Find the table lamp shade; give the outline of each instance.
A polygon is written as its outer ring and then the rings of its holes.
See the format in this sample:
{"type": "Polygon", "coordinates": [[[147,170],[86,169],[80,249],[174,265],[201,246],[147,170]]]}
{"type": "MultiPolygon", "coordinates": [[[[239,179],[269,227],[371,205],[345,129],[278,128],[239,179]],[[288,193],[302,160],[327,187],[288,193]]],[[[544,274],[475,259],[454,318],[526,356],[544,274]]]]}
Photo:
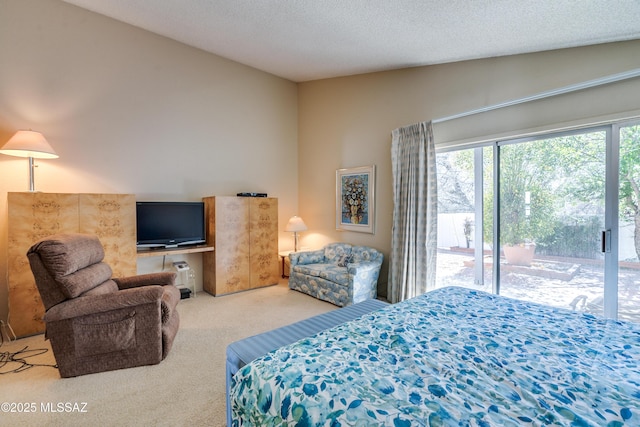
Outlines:
{"type": "Polygon", "coordinates": [[[0,153],[20,157],[28,157],[44,159],[51,159],[59,157],[44,137],[40,132],[23,130],[18,132],[5,143],[0,149],[0,153]]]}
{"type": "Polygon", "coordinates": [[[289,220],[287,225],[286,226],[285,231],[291,232],[295,232],[304,231],[308,229],[301,217],[296,216],[292,216],[289,220]]]}

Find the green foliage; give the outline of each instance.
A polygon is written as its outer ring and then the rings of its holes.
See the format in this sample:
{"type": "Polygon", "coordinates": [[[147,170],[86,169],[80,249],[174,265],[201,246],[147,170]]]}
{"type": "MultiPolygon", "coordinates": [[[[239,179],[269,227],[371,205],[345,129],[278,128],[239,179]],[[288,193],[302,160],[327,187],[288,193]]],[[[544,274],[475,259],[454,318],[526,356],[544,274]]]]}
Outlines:
{"type": "Polygon", "coordinates": [[[623,128],[621,132],[620,145],[620,213],[626,216],[632,217],[638,215],[640,211],[639,205],[640,201],[640,125],[636,126],[623,128]]]}
{"type": "MultiPolygon", "coordinates": [[[[541,246],[541,250],[558,253],[563,250],[565,255],[594,257],[593,249],[585,246],[597,248],[598,230],[603,225],[595,225],[595,218],[603,218],[605,202],[606,131],[598,131],[500,146],[501,244],[515,244],[533,242],[541,246]]],[[[619,216],[636,223],[634,239],[636,253],[640,259],[640,125],[622,127],[620,132],[619,197],[619,216]]],[[[449,153],[448,164],[438,165],[439,183],[441,175],[448,177],[447,192],[441,199],[441,211],[466,212],[473,209],[473,149],[449,153]]],[[[483,225],[485,242],[492,243],[493,229],[493,170],[492,147],[483,148],[484,199],[483,225]]]]}
{"type": "Polygon", "coordinates": [[[590,217],[582,220],[577,220],[574,218],[561,218],[557,223],[555,227],[555,233],[543,239],[536,241],[537,245],[536,252],[542,255],[546,255],[592,259],[597,259],[601,256],[599,251],[600,233],[602,229],[601,217],[590,217]]]}
{"type": "MultiPolygon", "coordinates": [[[[524,243],[548,241],[562,224],[557,215],[567,214],[567,210],[576,209],[581,201],[593,202],[594,198],[599,196],[597,188],[603,188],[604,170],[604,133],[596,132],[528,142],[500,147],[500,180],[501,244],[515,245],[524,243]]],[[[489,191],[485,193],[485,238],[489,239],[492,234],[492,204],[493,192],[489,191]]]]}
{"type": "Polygon", "coordinates": [[[640,224],[640,125],[622,128],[620,134],[620,166],[619,209],[620,215],[633,220],[636,225],[634,232],[634,244],[636,255],[640,260],[640,232],[639,228],[640,224]]]}

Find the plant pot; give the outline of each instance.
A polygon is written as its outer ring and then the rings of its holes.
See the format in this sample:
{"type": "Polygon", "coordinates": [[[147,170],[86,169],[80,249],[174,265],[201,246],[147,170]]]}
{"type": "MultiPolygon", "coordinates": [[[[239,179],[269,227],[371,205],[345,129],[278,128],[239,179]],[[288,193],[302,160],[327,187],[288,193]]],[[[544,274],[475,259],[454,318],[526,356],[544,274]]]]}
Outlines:
{"type": "Polygon", "coordinates": [[[508,263],[514,265],[530,266],[534,257],[536,245],[534,244],[521,244],[516,246],[508,245],[504,245],[503,249],[505,257],[508,263]]]}

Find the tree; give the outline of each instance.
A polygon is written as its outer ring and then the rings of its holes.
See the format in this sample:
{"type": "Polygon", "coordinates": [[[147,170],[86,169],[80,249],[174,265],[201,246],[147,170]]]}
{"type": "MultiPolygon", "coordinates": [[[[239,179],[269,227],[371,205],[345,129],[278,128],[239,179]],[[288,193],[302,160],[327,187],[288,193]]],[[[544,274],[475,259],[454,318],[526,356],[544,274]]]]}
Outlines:
{"type": "Polygon", "coordinates": [[[462,150],[439,154],[436,158],[437,165],[438,185],[438,213],[474,212],[474,197],[473,155],[467,150],[462,150]]]}
{"type": "MultiPolygon", "coordinates": [[[[557,195],[553,190],[553,183],[557,178],[554,162],[548,160],[555,158],[549,153],[555,149],[552,145],[537,141],[520,144],[516,144],[500,147],[500,212],[501,218],[500,231],[500,243],[504,245],[517,245],[525,243],[532,243],[539,239],[543,239],[554,233],[556,221],[554,206],[557,195]]],[[[485,239],[490,239],[493,234],[493,190],[485,192],[485,239]]]]}
{"type": "MultiPolygon", "coordinates": [[[[605,203],[606,131],[594,131],[590,132],[500,146],[501,208],[501,244],[535,242],[570,249],[554,240],[564,239],[571,230],[584,236],[575,236],[575,242],[581,242],[586,248],[576,248],[576,253],[587,253],[597,239],[593,234],[593,230],[603,226],[605,203]],[[563,233],[556,233],[562,227],[563,233]]],[[[619,199],[620,218],[625,218],[634,223],[634,245],[636,254],[640,260],[640,125],[622,127],[620,132],[619,199]]],[[[446,206],[473,210],[473,150],[462,150],[452,157],[447,162],[438,164],[439,183],[446,174],[446,206]]],[[[484,242],[492,242],[493,230],[493,163],[491,147],[485,147],[483,151],[484,195],[484,242]]]]}
{"type": "MultiPolygon", "coordinates": [[[[604,154],[605,156],[604,133],[594,133],[573,135],[501,146],[500,151],[500,178],[501,244],[515,245],[530,242],[540,243],[553,241],[557,228],[564,224],[579,221],[576,217],[595,214],[597,209],[603,206],[604,154]]],[[[491,239],[493,218],[493,191],[486,191],[485,196],[485,239],[491,239]]]]}
{"type": "Polygon", "coordinates": [[[640,125],[622,128],[620,134],[620,160],[619,175],[620,179],[619,200],[619,212],[621,216],[625,216],[634,222],[634,244],[636,255],[640,260],[640,125]]]}

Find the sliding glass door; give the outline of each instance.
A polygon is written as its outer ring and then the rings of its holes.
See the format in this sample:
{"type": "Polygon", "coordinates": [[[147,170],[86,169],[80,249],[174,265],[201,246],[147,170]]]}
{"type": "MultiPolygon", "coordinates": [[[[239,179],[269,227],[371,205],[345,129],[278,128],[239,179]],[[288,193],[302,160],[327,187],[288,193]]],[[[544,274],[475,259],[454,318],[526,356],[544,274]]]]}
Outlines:
{"type": "Polygon", "coordinates": [[[535,138],[496,142],[491,144],[437,154],[439,203],[437,286],[455,285],[475,288],[507,296],[590,313],[640,322],[640,123],[608,126],[535,138]]]}
{"type": "Polygon", "coordinates": [[[640,182],[640,123],[622,126],[616,134],[619,135],[619,204],[618,217],[619,221],[618,238],[618,251],[619,255],[617,289],[618,300],[617,309],[618,318],[640,322],[640,182]]]}
{"type": "Polygon", "coordinates": [[[491,230],[484,227],[486,213],[493,210],[493,202],[491,197],[493,185],[493,150],[491,146],[446,152],[437,154],[438,192],[438,246],[436,287],[441,287],[454,285],[492,292],[493,274],[492,264],[493,254],[491,246],[491,230]]]}
{"type": "Polygon", "coordinates": [[[604,294],[604,255],[601,245],[601,231],[605,229],[605,200],[607,131],[599,130],[583,133],[559,135],[542,139],[512,141],[498,145],[500,171],[499,176],[499,234],[501,253],[499,267],[499,294],[560,307],[582,309],[588,304],[601,313],[604,294]]]}

